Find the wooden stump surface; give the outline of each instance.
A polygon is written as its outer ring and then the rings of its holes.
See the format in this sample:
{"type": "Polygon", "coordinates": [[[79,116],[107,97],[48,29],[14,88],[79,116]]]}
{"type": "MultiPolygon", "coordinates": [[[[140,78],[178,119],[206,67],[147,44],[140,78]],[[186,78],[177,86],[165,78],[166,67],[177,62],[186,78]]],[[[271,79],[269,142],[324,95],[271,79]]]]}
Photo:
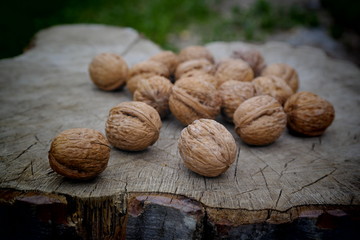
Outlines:
{"type": "MultiPolygon", "coordinates": [[[[293,48],[284,43],[272,42],[261,45],[251,45],[260,51],[268,64],[279,62],[290,64],[298,71],[300,80],[300,91],[312,91],[333,103],[336,112],[335,121],[322,137],[303,138],[292,136],[287,131],[272,145],[261,147],[249,147],[235,134],[233,125],[226,123],[220,116],[216,119],[225,125],[234,136],[240,151],[235,163],[221,176],[214,178],[202,177],[186,169],[182,163],[177,147],[177,141],[183,126],[172,116],[164,120],[159,140],[143,152],[126,152],[112,148],[108,168],[94,180],[82,182],[67,180],[52,171],[49,165],[47,155],[52,139],[63,130],[78,127],[93,128],[103,133],[109,109],[120,102],[132,99],[126,88],[115,92],[105,92],[97,89],[90,80],[88,73],[88,64],[95,55],[104,52],[112,52],[122,55],[130,66],[148,58],[161,50],[158,46],[142,37],[132,29],[95,25],[64,25],[43,30],[36,35],[32,48],[20,56],[0,61],[0,137],[0,188],[4,190],[28,191],[69,196],[80,199],[110,198],[126,211],[126,199],[133,194],[151,194],[186,198],[199,203],[207,209],[207,213],[229,221],[250,223],[262,221],[284,222],[292,220],[293,209],[309,206],[360,206],[360,70],[349,62],[332,59],[318,49],[310,47],[293,48]],[[241,209],[245,214],[241,219],[228,213],[241,209]]],[[[242,42],[216,42],[205,45],[218,60],[230,56],[235,49],[250,45],[242,42]]]]}

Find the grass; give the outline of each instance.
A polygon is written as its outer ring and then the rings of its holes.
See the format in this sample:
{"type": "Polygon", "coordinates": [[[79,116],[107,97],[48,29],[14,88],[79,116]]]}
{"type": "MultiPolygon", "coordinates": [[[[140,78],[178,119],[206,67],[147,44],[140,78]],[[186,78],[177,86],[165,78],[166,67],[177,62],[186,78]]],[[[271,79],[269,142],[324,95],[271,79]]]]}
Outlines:
{"type": "Polygon", "coordinates": [[[91,0],[78,1],[74,0],[55,0],[51,1],[39,0],[28,1],[20,0],[11,0],[13,1],[0,3],[0,25],[4,33],[0,41],[0,58],[10,57],[20,54],[30,41],[34,34],[41,29],[58,24],[81,23],[98,23],[119,26],[131,27],[137,30],[150,39],[166,49],[176,50],[176,45],[169,39],[169,35],[178,36],[186,30],[201,37],[201,43],[217,40],[227,41],[232,40],[261,41],[269,34],[280,29],[287,29],[300,24],[310,26],[317,24],[316,14],[303,9],[293,8],[287,9],[275,7],[266,0],[257,0],[248,10],[237,7],[232,8],[230,17],[225,17],[215,8],[222,2],[218,0],[185,0],[181,1],[171,0],[137,0],[127,1],[105,0],[101,1],[91,0]]]}

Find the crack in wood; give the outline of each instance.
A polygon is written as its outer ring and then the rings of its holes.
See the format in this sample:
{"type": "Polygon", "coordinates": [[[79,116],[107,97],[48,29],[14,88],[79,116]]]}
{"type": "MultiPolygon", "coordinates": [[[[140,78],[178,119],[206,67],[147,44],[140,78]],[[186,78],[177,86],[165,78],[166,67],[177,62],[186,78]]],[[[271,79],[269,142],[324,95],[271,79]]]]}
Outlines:
{"type": "Polygon", "coordinates": [[[253,176],[254,176],[262,171],[268,167],[270,166],[266,165],[265,167],[261,168],[257,171],[254,173],[250,175],[253,176]]]}
{"type": "Polygon", "coordinates": [[[266,187],[269,193],[269,196],[271,194],[267,181],[265,176],[263,172],[263,169],[260,170],[260,171],[263,177],[265,184],[266,187]]]}
{"type": "Polygon", "coordinates": [[[136,39],[131,42],[120,55],[123,56],[125,56],[135,45],[143,39],[142,37],[138,36],[137,35],[136,39]]]}
{"type": "Polygon", "coordinates": [[[31,174],[34,175],[33,164],[33,160],[31,160],[31,169],[30,167],[31,171],[31,174]]]}
{"type": "Polygon", "coordinates": [[[296,158],[294,158],[290,160],[284,164],[284,168],[286,169],[289,163],[290,163],[296,160],[296,158]]]}
{"type": "Polygon", "coordinates": [[[237,176],[238,163],[240,155],[240,148],[239,146],[236,158],[235,166],[234,177],[235,179],[237,176]]]}
{"type": "Polygon", "coordinates": [[[290,193],[293,194],[303,190],[303,189],[313,185],[317,183],[327,177],[334,173],[337,169],[336,167],[335,169],[330,172],[331,173],[326,174],[312,182],[301,187],[300,189],[293,192],[290,193]]]}
{"type": "Polygon", "coordinates": [[[279,193],[278,197],[276,201],[274,209],[276,209],[278,205],[278,203],[282,194],[283,189],[281,189],[279,193]]]}
{"type": "Polygon", "coordinates": [[[91,191],[90,190],[89,197],[91,197],[93,193],[97,188],[99,184],[99,182],[97,182],[91,191]]]}
{"type": "Polygon", "coordinates": [[[314,143],[312,143],[311,150],[314,151],[315,147],[316,144],[314,143]]]}
{"type": "Polygon", "coordinates": [[[14,159],[10,160],[13,161],[19,158],[24,154],[30,150],[33,146],[37,144],[37,142],[34,143],[29,146],[18,155],[14,159]]]}
{"type": "Polygon", "coordinates": [[[259,160],[265,164],[267,166],[278,175],[280,175],[278,172],[269,165],[268,164],[267,162],[256,154],[252,150],[248,149],[250,153],[254,156],[259,160]]]}
{"type": "Polygon", "coordinates": [[[248,193],[255,191],[260,189],[259,188],[255,188],[250,190],[249,190],[238,193],[234,196],[238,196],[243,194],[248,193]]]}
{"type": "Polygon", "coordinates": [[[294,158],[290,160],[284,164],[284,169],[282,170],[281,171],[278,179],[282,178],[283,175],[286,170],[287,170],[288,164],[296,160],[296,158],[294,158]]]}
{"type": "Polygon", "coordinates": [[[350,200],[350,205],[352,205],[355,198],[355,196],[353,195],[350,200]]]}

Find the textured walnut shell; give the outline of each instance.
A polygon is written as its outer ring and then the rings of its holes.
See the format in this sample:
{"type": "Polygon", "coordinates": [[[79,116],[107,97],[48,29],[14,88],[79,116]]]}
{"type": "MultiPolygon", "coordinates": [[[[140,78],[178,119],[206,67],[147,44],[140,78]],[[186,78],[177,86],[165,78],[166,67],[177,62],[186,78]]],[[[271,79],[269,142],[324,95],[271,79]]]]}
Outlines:
{"type": "Polygon", "coordinates": [[[106,91],[109,91],[117,89],[125,85],[129,70],[128,71],[128,66],[124,59],[120,56],[112,53],[103,53],[94,57],[89,65],[89,71],[90,77],[94,84],[99,88],[106,91]]]}
{"type": "Polygon", "coordinates": [[[253,48],[242,48],[244,49],[239,49],[233,52],[232,58],[239,58],[247,62],[253,70],[256,77],[260,75],[262,70],[264,69],[266,65],[263,57],[259,51],[253,48]]]}
{"type": "Polygon", "coordinates": [[[272,143],[278,139],[286,127],[286,115],[282,107],[277,100],[270,96],[266,95],[258,96],[249,99],[240,104],[234,114],[235,131],[245,143],[252,145],[266,145],[272,143]]]}
{"type": "Polygon", "coordinates": [[[207,73],[206,73],[202,71],[191,71],[182,75],[182,78],[185,78],[194,77],[200,80],[202,80],[210,83],[216,87],[218,83],[217,79],[214,75],[207,73]]]}
{"type": "Polygon", "coordinates": [[[249,64],[244,61],[240,59],[227,59],[222,61],[216,66],[216,70],[215,75],[217,77],[218,81],[218,86],[219,86],[226,81],[230,80],[245,81],[252,81],[254,77],[254,73],[249,64]]]}
{"type": "Polygon", "coordinates": [[[221,99],[215,87],[210,83],[202,80],[195,77],[190,77],[188,78],[183,78],[177,81],[173,87],[172,92],[169,99],[169,105],[170,109],[173,114],[182,124],[187,125],[193,122],[194,120],[202,118],[214,119],[220,113],[221,99]]]}
{"type": "Polygon", "coordinates": [[[207,177],[215,177],[225,172],[235,160],[237,153],[237,149],[235,141],[233,137],[227,129],[222,125],[214,120],[206,119],[201,119],[195,121],[182,130],[178,143],[178,147],[180,155],[183,160],[186,167],[194,172],[207,177]]]}
{"type": "Polygon", "coordinates": [[[155,75],[152,73],[143,73],[145,74],[134,75],[133,77],[129,78],[126,84],[126,86],[130,93],[134,94],[138,86],[138,83],[144,80],[148,80],[150,78],[159,75],[155,75]]]}
{"type": "Polygon", "coordinates": [[[154,76],[150,78],[143,80],[139,82],[136,91],[134,92],[133,99],[135,101],[140,101],[146,103],[151,106],[157,110],[161,118],[165,117],[169,112],[169,99],[172,89],[173,84],[166,78],[159,76],[154,76]]]}
{"type": "Polygon", "coordinates": [[[182,76],[190,73],[195,71],[197,72],[198,71],[206,73],[213,74],[214,72],[214,66],[211,62],[206,59],[195,59],[193,60],[189,60],[182,63],[177,66],[175,73],[175,77],[176,79],[180,79],[182,76]]]}
{"type": "Polygon", "coordinates": [[[214,63],[214,58],[210,51],[206,48],[202,46],[189,46],[184,48],[179,52],[178,57],[179,55],[179,63],[181,63],[189,60],[198,59],[204,59],[204,58],[208,60],[212,63],[214,63]]]}
{"type": "Polygon", "coordinates": [[[133,94],[135,91],[137,87],[138,82],[143,79],[147,79],[153,76],[162,76],[168,78],[170,77],[169,69],[163,64],[159,62],[153,61],[143,61],[133,66],[130,70],[129,78],[127,81],[126,86],[131,93],[133,94]]]}
{"type": "Polygon", "coordinates": [[[288,98],[293,94],[293,91],[287,83],[281,78],[274,76],[267,76],[265,77],[258,77],[253,80],[253,84],[255,88],[257,96],[258,95],[269,95],[273,97],[277,100],[278,100],[281,105],[283,105],[288,98]]]}
{"type": "Polygon", "coordinates": [[[134,151],[138,151],[146,149],[149,146],[154,144],[159,137],[160,129],[162,124],[158,112],[151,106],[145,103],[136,101],[130,102],[123,102],[114,107],[110,110],[106,125],[106,135],[110,143],[115,147],[123,150],[134,151]]]}
{"type": "Polygon", "coordinates": [[[331,103],[315,94],[310,92],[298,92],[290,97],[284,105],[284,109],[287,115],[287,125],[289,129],[297,133],[308,136],[318,136],[323,134],[333,121],[335,116],[335,111],[333,106],[331,103]]]}
{"type": "Polygon", "coordinates": [[[230,80],[223,83],[218,89],[218,91],[222,99],[221,112],[227,121],[233,122],[233,116],[235,111],[241,103],[250,98],[255,96],[255,89],[252,82],[245,82],[230,80]]]}
{"type": "Polygon", "coordinates": [[[282,78],[292,89],[294,93],[297,92],[297,91],[299,87],[299,83],[298,74],[296,70],[290,66],[286,64],[278,63],[274,64],[271,64],[264,68],[261,74],[263,76],[271,76],[273,75],[282,78]]]}
{"type": "Polygon", "coordinates": [[[106,169],[110,155],[110,145],[105,136],[96,130],[84,128],[75,128],[73,129],[69,129],[62,132],[53,139],[48,155],[49,162],[52,169],[59,174],[72,179],[78,179],[82,180],[94,178],[106,169]]]}
{"type": "Polygon", "coordinates": [[[178,55],[171,51],[163,51],[153,56],[148,60],[152,61],[159,62],[165,65],[168,69],[170,74],[173,74],[179,62],[179,58],[178,55]]]}

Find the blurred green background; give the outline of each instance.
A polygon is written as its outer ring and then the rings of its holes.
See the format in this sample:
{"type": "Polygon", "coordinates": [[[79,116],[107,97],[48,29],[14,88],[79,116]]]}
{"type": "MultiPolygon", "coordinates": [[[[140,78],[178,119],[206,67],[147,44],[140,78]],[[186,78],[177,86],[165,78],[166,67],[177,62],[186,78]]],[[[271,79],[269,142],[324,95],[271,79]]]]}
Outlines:
{"type": "MultiPolygon", "coordinates": [[[[181,1],[171,0],[137,0],[127,1],[105,0],[101,1],[93,0],[55,0],[51,1],[39,0],[26,1],[22,0],[14,0],[10,1],[1,1],[0,12],[2,34],[0,42],[0,59],[20,55],[28,46],[35,33],[41,29],[60,24],[81,23],[97,23],[121,26],[131,27],[142,33],[143,35],[166,49],[175,50],[179,48],[177,41],[195,38],[201,44],[212,41],[219,40],[227,41],[238,40],[259,42],[265,40],[267,36],[276,32],[293,28],[295,26],[316,27],[321,23],[318,8],[311,7],[311,4],[303,5],[286,6],[275,4],[279,1],[260,0],[248,1],[247,7],[235,0],[185,0],[181,1]]],[[[339,18],[346,21],[338,21],[330,26],[329,30],[337,37],[341,37],[345,25],[360,19],[357,15],[348,21],[347,17],[358,14],[351,6],[344,7],[346,0],[341,1],[342,8],[338,8],[339,2],[328,0],[322,0],[328,9],[337,9],[341,12],[337,15],[333,13],[334,19],[339,18]]]]}

